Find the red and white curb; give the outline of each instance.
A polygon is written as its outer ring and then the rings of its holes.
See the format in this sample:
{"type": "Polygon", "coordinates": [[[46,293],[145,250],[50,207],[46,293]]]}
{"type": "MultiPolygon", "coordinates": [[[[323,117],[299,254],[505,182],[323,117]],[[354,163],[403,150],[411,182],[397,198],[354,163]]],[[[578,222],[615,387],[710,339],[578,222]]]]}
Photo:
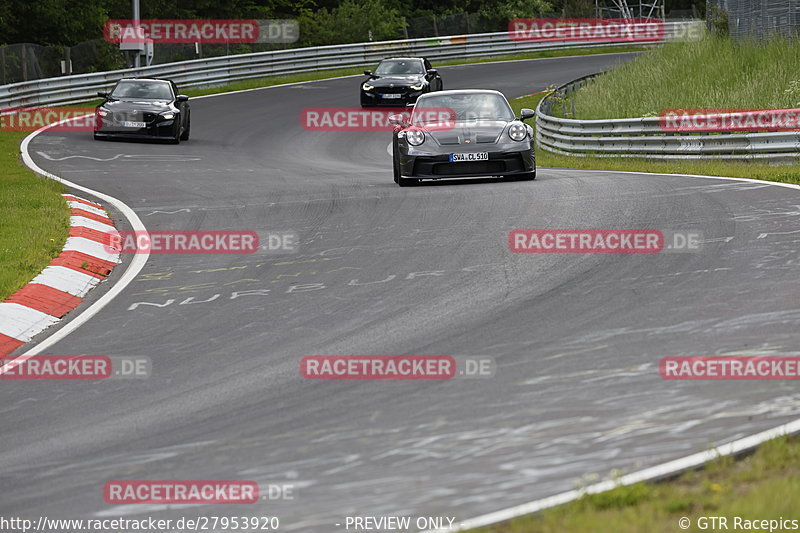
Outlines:
{"type": "Polygon", "coordinates": [[[28,342],[36,335],[56,323],[70,311],[78,306],[89,291],[107,276],[120,261],[120,253],[110,246],[112,237],[117,233],[113,223],[102,206],[71,194],[63,194],[70,211],[70,232],[62,251],[44,270],[25,286],[0,304],[0,359],[28,342]]]}

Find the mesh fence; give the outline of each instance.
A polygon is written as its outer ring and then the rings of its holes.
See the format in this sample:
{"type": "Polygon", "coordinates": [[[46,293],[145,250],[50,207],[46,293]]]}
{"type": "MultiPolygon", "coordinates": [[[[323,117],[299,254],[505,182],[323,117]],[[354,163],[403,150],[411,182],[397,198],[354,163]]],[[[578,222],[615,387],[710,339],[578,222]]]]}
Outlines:
{"type": "Polygon", "coordinates": [[[709,0],[709,25],[724,26],[727,22],[727,31],[733,37],[738,39],[749,37],[760,39],[768,38],[775,35],[796,36],[800,33],[800,0],[709,0]]]}

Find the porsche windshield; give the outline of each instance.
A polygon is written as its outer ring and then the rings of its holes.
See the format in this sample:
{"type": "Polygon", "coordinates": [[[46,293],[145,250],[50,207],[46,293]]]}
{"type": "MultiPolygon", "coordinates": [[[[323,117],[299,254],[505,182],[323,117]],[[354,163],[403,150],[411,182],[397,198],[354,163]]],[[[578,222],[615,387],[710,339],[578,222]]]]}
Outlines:
{"type": "Polygon", "coordinates": [[[112,92],[110,96],[115,99],[128,100],[132,99],[139,100],[152,100],[171,101],[173,97],[169,83],[165,82],[143,81],[120,81],[112,92]]]}
{"type": "Polygon", "coordinates": [[[421,61],[415,60],[385,60],[379,64],[374,73],[379,76],[398,75],[421,75],[425,74],[421,61]]]}
{"type": "Polygon", "coordinates": [[[460,94],[434,95],[419,100],[415,107],[412,122],[416,124],[430,123],[430,114],[424,111],[432,109],[447,109],[456,122],[480,120],[489,120],[512,121],[515,117],[512,110],[502,95],[491,93],[464,93],[460,94]]]}

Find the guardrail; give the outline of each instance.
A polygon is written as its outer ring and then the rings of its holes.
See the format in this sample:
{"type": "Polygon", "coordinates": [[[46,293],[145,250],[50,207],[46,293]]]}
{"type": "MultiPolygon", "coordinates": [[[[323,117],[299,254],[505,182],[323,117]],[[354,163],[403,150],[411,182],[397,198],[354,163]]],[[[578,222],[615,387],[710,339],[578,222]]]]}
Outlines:
{"type": "MultiPolygon", "coordinates": [[[[426,57],[432,60],[447,60],[477,57],[494,57],[518,53],[559,49],[656,43],[629,43],[531,42],[511,40],[507,32],[466,35],[303,48],[209,58],[139,68],[51,78],[0,86],[0,108],[40,105],[61,105],[72,104],[96,98],[96,91],[109,88],[116,80],[125,77],[163,77],[173,79],[180,87],[222,85],[233,81],[277,75],[372,65],[385,57],[397,54],[426,57]]],[[[705,32],[705,24],[702,20],[664,22],[664,41],[693,39],[705,32]]]]}
{"type": "Polygon", "coordinates": [[[575,80],[560,87],[540,101],[536,111],[536,130],[537,144],[543,149],[557,154],[584,157],[633,157],[668,160],[673,159],[706,159],[794,161],[800,156],[800,131],[791,131],[752,133],[672,133],[664,131],[659,117],[593,120],[581,120],[555,117],[551,115],[553,107],[561,103],[563,114],[573,111],[574,100],[567,97],[594,78],[597,74],[575,80]]]}

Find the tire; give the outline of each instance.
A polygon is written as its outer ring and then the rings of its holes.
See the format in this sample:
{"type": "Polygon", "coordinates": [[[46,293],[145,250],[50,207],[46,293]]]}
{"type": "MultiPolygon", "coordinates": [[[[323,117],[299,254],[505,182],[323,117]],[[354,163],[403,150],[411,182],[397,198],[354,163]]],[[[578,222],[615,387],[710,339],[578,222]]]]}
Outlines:
{"type": "Polygon", "coordinates": [[[398,182],[397,182],[400,187],[409,187],[418,185],[419,181],[417,179],[411,178],[405,178],[401,176],[398,177],[398,182]]]}
{"type": "Polygon", "coordinates": [[[180,135],[180,140],[185,141],[189,140],[190,134],[190,115],[188,115],[187,118],[187,123],[185,131],[180,135]]]}
{"type": "Polygon", "coordinates": [[[174,145],[180,144],[181,138],[181,133],[180,128],[179,126],[178,130],[173,138],[167,140],[168,145],[169,144],[176,144],[174,145]]]}
{"type": "Polygon", "coordinates": [[[418,184],[418,180],[411,178],[406,178],[402,177],[401,172],[397,150],[396,145],[393,149],[393,169],[394,181],[401,187],[406,187],[413,186],[418,184]]]}
{"type": "Polygon", "coordinates": [[[535,180],[536,176],[536,172],[534,169],[534,171],[521,174],[515,177],[517,181],[528,181],[535,180]]]}

